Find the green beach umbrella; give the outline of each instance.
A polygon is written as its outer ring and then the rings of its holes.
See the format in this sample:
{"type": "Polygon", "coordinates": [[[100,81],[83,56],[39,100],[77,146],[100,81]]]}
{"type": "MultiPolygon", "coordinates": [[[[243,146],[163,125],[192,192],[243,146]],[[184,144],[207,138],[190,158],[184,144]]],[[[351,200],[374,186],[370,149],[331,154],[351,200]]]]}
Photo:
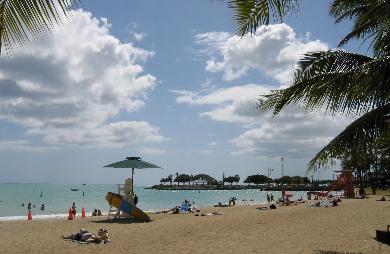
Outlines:
{"type": "Polygon", "coordinates": [[[131,168],[132,170],[132,180],[133,182],[132,189],[133,194],[134,177],[134,169],[138,169],[155,168],[163,168],[161,167],[156,165],[142,160],[141,157],[127,157],[126,160],[121,161],[117,162],[104,166],[104,167],[119,168],[131,168]]]}

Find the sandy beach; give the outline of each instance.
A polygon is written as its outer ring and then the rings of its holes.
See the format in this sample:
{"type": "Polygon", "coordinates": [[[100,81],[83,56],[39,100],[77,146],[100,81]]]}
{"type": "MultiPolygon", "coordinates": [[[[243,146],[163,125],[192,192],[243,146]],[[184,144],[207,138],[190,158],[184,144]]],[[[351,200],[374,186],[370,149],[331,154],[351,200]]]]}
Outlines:
{"type": "Polygon", "coordinates": [[[199,217],[189,214],[174,215],[170,214],[151,214],[152,222],[148,223],[129,223],[107,222],[105,217],[78,219],[70,222],[64,219],[0,222],[0,228],[1,236],[0,253],[153,253],[390,253],[390,246],[378,244],[374,238],[376,229],[385,229],[386,225],[390,223],[390,202],[378,202],[373,196],[367,200],[343,200],[339,207],[320,208],[310,207],[305,204],[289,207],[282,207],[278,206],[276,210],[269,210],[263,211],[255,209],[256,206],[241,206],[225,208],[204,208],[202,212],[222,211],[224,215],[199,217]],[[96,231],[100,226],[109,230],[112,243],[107,245],[83,244],[62,240],[60,235],[75,232],[81,228],[85,228],[91,231],[96,231]]]}

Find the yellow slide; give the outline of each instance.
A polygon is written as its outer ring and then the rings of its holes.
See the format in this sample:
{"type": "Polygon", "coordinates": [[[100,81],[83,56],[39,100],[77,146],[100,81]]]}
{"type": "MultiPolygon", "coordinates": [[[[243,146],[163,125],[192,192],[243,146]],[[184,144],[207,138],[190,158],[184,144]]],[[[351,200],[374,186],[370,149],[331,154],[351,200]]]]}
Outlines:
{"type": "Polygon", "coordinates": [[[117,193],[108,192],[106,196],[106,200],[107,200],[109,204],[115,207],[134,218],[135,220],[140,221],[149,222],[150,218],[147,214],[137,207],[129,202],[123,199],[122,195],[116,194],[117,193]]]}

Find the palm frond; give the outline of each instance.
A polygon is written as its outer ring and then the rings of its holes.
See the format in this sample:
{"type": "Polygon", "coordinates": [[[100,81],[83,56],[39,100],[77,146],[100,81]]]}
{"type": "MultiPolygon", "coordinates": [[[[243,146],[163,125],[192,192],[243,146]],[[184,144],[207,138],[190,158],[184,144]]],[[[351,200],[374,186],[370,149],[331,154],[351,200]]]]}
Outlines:
{"type": "Polygon", "coordinates": [[[390,111],[390,104],[373,110],[362,116],[353,122],[348,126],[316,155],[309,163],[308,167],[308,171],[314,171],[330,163],[335,162],[335,159],[341,159],[343,155],[352,154],[359,148],[365,148],[365,150],[370,147],[374,146],[375,143],[387,135],[389,129],[390,111]]]}
{"type": "Polygon", "coordinates": [[[229,0],[228,5],[233,11],[233,18],[235,22],[237,27],[238,33],[242,36],[249,32],[254,33],[260,25],[269,25],[271,18],[275,21],[282,21],[285,15],[289,12],[295,10],[299,9],[299,4],[301,0],[229,0]]]}
{"type": "Polygon", "coordinates": [[[358,115],[390,103],[390,89],[387,88],[390,83],[390,57],[377,58],[373,58],[363,55],[337,50],[336,51],[316,52],[308,53],[299,61],[299,67],[295,74],[293,85],[285,89],[274,91],[270,94],[263,97],[258,108],[262,110],[273,110],[274,114],[278,114],[284,107],[291,103],[302,103],[307,110],[321,109],[325,108],[327,113],[332,114],[341,113],[347,115],[358,115]]]}
{"type": "Polygon", "coordinates": [[[390,28],[390,12],[388,0],[333,0],[330,10],[330,14],[336,18],[336,24],[345,20],[353,20],[353,25],[352,30],[340,41],[339,46],[343,46],[348,43],[352,39],[359,39],[364,42],[368,39],[372,40],[370,46],[372,46],[376,56],[389,54],[388,47],[382,47],[389,41],[388,36],[389,38],[388,32],[390,28]]]}
{"type": "Polygon", "coordinates": [[[0,0],[0,54],[3,47],[9,52],[16,48],[25,46],[34,37],[39,37],[45,34],[50,33],[55,26],[61,24],[64,20],[68,18],[69,11],[80,3],[79,0],[0,0]]]}

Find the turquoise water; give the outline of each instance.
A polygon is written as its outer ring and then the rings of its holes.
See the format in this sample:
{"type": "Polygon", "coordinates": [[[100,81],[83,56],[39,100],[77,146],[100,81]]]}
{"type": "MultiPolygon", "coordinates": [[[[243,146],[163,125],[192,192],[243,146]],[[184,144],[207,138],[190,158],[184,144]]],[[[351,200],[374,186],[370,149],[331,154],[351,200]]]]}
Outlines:
{"type": "MultiPolygon", "coordinates": [[[[11,220],[26,219],[27,211],[27,203],[37,206],[32,208],[33,218],[40,218],[65,217],[72,202],[76,203],[77,208],[79,215],[83,206],[89,214],[94,208],[99,209],[104,213],[108,212],[109,206],[105,199],[106,192],[117,192],[117,185],[69,185],[47,184],[0,184],[0,220],[11,220]],[[40,211],[41,204],[45,204],[45,211],[40,211]],[[71,191],[71,187],[79,189],[78,191],[71,191]],[[20,205],[24,203],[25,207],[20,205]],[[40,197],[41,191],[43,195],[40,197]]],[[[179,204],[186,199],[194,203],[199,207],[211,206],[219,202],[227,203],[230,197],[236,197],[239,203],[245,203],[242,199],[249,200],[253,199],[253,203],[262,203],[266,201],[266,192],[258,190],[246,190],[232,191],[222,190],[216,191],[212,190],[192,191],[193,190],[182,191],[166,190],[162,191],[147,189],[143,186],[135,186],[135,192],[139,197],[139,207],[144,210],[153,210],[157,211],[171,208],[179,204]]],[[[306,196],[304,192],[293,193],[295,197],[306,196]]],[[[275,199],[281,197],[281,192],[274,192],[275,199]]]]}

